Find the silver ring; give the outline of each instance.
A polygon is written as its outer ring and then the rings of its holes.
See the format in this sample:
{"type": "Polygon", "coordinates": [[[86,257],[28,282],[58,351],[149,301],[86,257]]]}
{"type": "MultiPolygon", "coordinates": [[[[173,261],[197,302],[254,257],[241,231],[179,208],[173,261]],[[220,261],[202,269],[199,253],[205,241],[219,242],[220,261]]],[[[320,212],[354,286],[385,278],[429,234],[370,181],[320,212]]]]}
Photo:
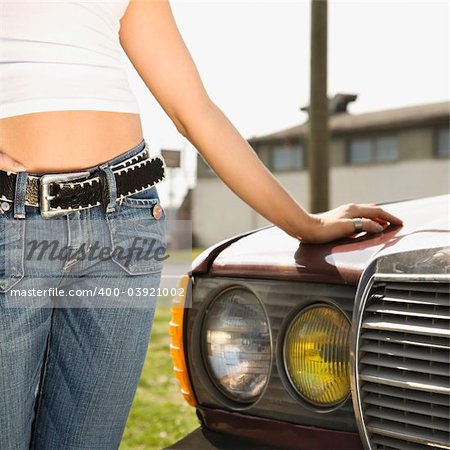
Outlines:
{"type": "Polygon", "coordinates": [[[363,229],[363,223],[361,218],[354,218],[351,220],[353,220],[355,228],[355,233],[358,233],[362,231],[363,229]]]}

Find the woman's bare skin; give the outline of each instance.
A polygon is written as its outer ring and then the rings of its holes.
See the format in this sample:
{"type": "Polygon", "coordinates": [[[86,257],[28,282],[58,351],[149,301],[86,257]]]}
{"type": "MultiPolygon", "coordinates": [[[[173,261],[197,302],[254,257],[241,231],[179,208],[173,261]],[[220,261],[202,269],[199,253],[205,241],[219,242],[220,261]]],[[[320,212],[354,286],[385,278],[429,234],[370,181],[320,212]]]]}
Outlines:
{"type": "MultiPolygon", "coordinates": [[[[143,81],[172,121],[179,132],[191,142],[225,184],[240,198],[261,215],[293,237],[309,243],[322,243],[331,241],[354,234],[354,217],[363,217],[363,231],[378,233],[389,224],[401,225],[403,221],[375,204],[346,204],[322,214],[310,214],[289,194],[258,158],[252,148],[221,110],[208,95],[192,58],[177,27],[168,0],[131,0],[126,12],[122,19],[119,36],[121,45],[143,81]]],[[[10,118],[0,121],[0,169],[13,164],[10,158],[14,158],[30,171],[66,171],[92,166],[109,159],[139,143],[142,138],[142,132],[138,124],[138,116],[109,113],[79,111],[75,112],[46,112],[32,117],[10,118]]]]}
{"type": "MultiPolygon", "coordinates": [[[[0,119],[0,152],[0,166],[7,169],[9,164],[13,164],[11,159],[17,161],[30,172],[45,173],[71,171],[93,166],[111,159],[123,152],[139,144],[143,137],[140,118],[139,114],[99,111],[86,111],[54,111],[34,113],[0,119]]],[[[14,172],[14,164],[8,168],[14,172]]]]}

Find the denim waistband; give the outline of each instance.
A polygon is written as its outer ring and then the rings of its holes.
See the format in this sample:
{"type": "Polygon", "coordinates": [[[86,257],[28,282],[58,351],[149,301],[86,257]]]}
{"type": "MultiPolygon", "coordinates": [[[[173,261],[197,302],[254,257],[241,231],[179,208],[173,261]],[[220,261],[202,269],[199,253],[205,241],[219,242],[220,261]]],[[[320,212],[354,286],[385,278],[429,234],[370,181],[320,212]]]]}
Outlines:
{"type": "MultiPolygon", "coordinates": [[[[91,173],[100,170],[104,172],[107,180],[109,195],[109,202],[106,208],[107,213],[115,210],[115,206],[117,201],[117,191],[116,180],[113,172],[112,167],[136,155],[144,150],[148,145],[145,139],[142,139],[138,145],[99,165],[89,167],[75,171],[73,172],[89,172],[91,173]]],[[[25,195],[27,184],[28,176],[42,176],[42,173],[22,172],[17,173],[15,188],[14,211],[14,217],[17,219],[21,219],[25,218],[26,211],[25,206],[25,195]]]]}

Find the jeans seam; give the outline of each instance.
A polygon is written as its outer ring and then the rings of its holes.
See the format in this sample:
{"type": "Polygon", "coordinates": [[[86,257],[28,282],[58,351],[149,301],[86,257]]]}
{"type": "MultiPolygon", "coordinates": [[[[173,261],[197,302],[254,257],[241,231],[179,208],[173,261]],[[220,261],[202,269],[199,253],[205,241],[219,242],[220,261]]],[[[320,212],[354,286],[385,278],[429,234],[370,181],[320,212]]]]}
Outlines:
{"type": "Polygon", "coordinates": [[[32,426],[31,435],[30,450],[35,448],[37,430],[36,425],[39,419],[42,408],[43,402],[44,390],[44,383],[45,383],[48,371],[49,358],[51,339],[53,329],[54,321],[54,309],[52,309],[50,320],[50,325],[46,341],[45,356],[44,354],[43,364],[36,402],[37,402],[35,411],[35,415],[32,426]]]}
{"type": "Polygon", "coordinates": [[[0,293],[5,294],[8,292],[21,281],[22,281],[25,276],[25,247],[26,225],[26,220],[22,220],[17,226],[21,227],[19,233],[20,231],[20,255],[17,259],[15,250],[13,250],[14,259],[13,263],[14,267],[17,261],[17,269],[19,272],[13,274],[15,279],[12,283],[10,277],[10,285],[7,285],[8,281],[8,277],[5,276],[4,282],[5,284],[4,289],[0,289],[0,293]]]}

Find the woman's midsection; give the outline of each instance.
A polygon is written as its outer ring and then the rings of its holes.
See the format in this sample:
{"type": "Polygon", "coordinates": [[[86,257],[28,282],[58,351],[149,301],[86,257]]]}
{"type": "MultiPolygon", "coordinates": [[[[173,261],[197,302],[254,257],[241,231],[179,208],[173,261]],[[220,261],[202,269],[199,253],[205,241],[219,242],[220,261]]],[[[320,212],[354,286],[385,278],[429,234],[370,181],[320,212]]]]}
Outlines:
{"type": "Polygon", "coordinates": [[[0,119],[0,152],[5,153],[26,167],[28,172],[40,173],[73,171],[98,165],[109,160],[142,142],[143,134],[139,114],[102,111],[84,111],[57,111],[34,113],[0,119]]]}

